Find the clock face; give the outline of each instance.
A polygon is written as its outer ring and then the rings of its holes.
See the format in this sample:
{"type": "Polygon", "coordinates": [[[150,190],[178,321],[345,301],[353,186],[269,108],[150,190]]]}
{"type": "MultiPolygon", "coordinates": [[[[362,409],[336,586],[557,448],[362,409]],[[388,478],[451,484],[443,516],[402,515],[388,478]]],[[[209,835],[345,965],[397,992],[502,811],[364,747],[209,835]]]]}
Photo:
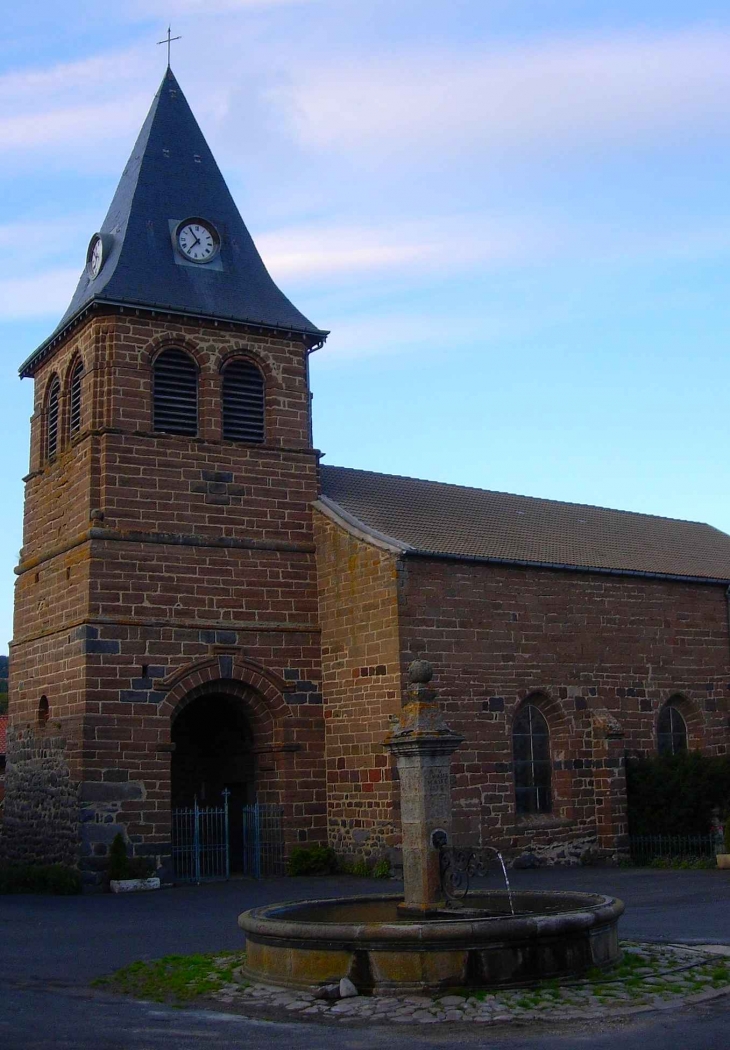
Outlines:
{"type": "Polygon", "coordinates": [[[104,259],[103,242],[101,236],[95,234],[90,243],[87,255],[87,263],[90,275],[92,279],[96,278],[101,270],[104,259]]]}
{"type": "Polygon", "coordinates": [[[216,230],[212,225],[196,219],[183,222],[178,228],[177,235],[177,241],[179,249],[186,259],[198,263],[206,263],[212,260],[218,252],[220,241],[216,230]]]}

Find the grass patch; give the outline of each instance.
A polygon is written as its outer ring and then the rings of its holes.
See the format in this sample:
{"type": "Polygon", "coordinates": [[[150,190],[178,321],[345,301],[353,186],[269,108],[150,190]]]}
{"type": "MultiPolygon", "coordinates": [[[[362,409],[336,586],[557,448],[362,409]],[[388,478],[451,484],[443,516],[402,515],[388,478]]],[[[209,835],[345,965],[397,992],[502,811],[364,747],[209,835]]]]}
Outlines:
{"type": "MultiPolygon", "coordinates": [[[[110,975],[92,981],[94,987],[153,1001],[187,1004],[198,998],[210,997],[234,980],[234,971],[238,970],[245,960],[245,952],[220,954],[173,955],[149,962],[135,962],[110,975]]],[[[245,987],[247,983],[240,981],[238,986],[245,987]]]]}

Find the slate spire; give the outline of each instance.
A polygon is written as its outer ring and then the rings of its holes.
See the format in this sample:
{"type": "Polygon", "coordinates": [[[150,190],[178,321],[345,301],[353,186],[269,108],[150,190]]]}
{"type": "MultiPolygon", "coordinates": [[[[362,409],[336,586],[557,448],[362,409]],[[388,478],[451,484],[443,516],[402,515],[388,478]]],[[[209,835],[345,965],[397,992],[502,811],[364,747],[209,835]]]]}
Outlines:
{"type": "Polygon", "coordinates": [[[70,305],[53,335],[22,367],[29,368],[40,353],[82,311],[94,302],[144,307],[292,330],[321,338],[326,335],[297,310],[271,279],[233,200],[222,175],[172,70],[168,68],[134,147],[100,231],[104,244],[104,263],[95,279],[85,267],[70,305]],[[214,261],[204,266],[188,262],[175,246],[175,233],[180,222],[197,217],[211,223],[220,236],[220,249],[214,261]]]}

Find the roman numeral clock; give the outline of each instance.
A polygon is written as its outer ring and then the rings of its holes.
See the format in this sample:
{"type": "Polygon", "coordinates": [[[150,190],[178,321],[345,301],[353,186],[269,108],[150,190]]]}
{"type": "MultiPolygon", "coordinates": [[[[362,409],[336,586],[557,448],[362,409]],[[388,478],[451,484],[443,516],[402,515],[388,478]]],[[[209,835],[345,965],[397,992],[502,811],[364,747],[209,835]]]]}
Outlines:
{"type": "Polygon", "coordinates": [[[204,220],[196,218],[182,221],[178,226],[176,232],[176,244],[180,252],[188,261],[203,264],[210,262],[216,257],[220,247],[220,238],[216,229],[212,224],[204,220]]]}

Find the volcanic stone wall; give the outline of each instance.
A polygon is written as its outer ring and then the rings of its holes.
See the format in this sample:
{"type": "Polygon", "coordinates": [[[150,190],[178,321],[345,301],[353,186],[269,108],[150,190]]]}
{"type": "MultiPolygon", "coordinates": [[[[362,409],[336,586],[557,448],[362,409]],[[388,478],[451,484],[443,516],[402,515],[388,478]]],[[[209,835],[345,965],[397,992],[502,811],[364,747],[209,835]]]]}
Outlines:
{"type": "Polygon", "coordinates": [[[50,727],[46,730],[9,729],[7,739],[6,798],[4,813],[4,834],[0,841],[3,859],[12,862],[26,862],[75,864],[78,856],[79,832],[78,790],[71,777],[67,757],[67,739],[56,735],[57,727],[50,727]]]}
{"type": "Polygon", "coordinates": [[[455,829],[460,840],[496,845],[515,853],[527,850],[548,861],[574,861],[591,849],[611,854],[626,847],[624,754],[655,752],[657,712],[666,701],[676,696],[688,723],[689,745],[710,753],[726,753],[730,662],[727,609],[723,587],[669,581],[410,557],[401,561],[400,622],[403,666],[416,657],[432,661],[447,723],[467,739],[452,763],[455,829]],[[511,727],[517,707],[528,698],[544,712],[550,730],[554,803],[552,813],[520,818],[515,812],[511,727]]]}
{"type": "Polygon", "coordinates": [[[681,709],[688,726],[688,745],[710,754],[726,753],[730,678],[730,643],[724,588],[713,585],[506,566],[397,554],[364,541],[346,524],[316,512],[327,758],[329,838],[335,848],[352,856],[373,857],[400,841],[398,785],[395,772],[383,758],[382,743],[399,709],[403,673],[414,658],[430,660],[448,724],[466,738],[451,764],[455,840],[463,844],[495,845],[512,857],[530,855],[534,862],[553,864],[620,857],[627,847],[625,755],[655,752],[658,710],[670,699],[681,709]],[[516,814],[511,728],[518,705],[528,700],[542,710],[550,729],[553,811],[528,817],[516,814]]]}
{"type": "Polygon", "coordinates": [[[91,321],[37,369],[30,475],[27,479],[25,531],[17,589],[10,706],[11,725],[26,729],[37,727],[40,697],[46,697],[82,808],[78,838],[82,866],[92,872],[103,867],[113,835],[121,829],[137,852],[163,862],[170,852],[170,783],[171,725],[178,706],[196,690],[227,692],[238,697],[262,735],[254,741],[262,799],[285,806],[287,842],[318,842],[326,838],[323,724],[315,562],[310,507],[317,493],[317,455],[311,445],[305,344],[299,339],[162,317],[147,319],[112,314],[91,321]],[[199,368],[199,436],[193,439],[152,431],[152,366],[156,353],[168,345],[186,349],[199,368]],[[256,362],[266,381],[266,444],[235,444],[221,438],[221,367],[233,355],[256,362]],[[59,451],[53,462],[45,462],[46,394],[54,373],[63,380],[59,451]],[[81,354],[84,364],[81,432],[69,435],[67,380],[81,354]],[[75,719],[81,726],[71,750],[65,722],[75,719]]]}
{"type": "Polygon", "coordinates": [[[345,856],[377,860],[400,841],[395,764],[382,747],[385,732],[400,710],[401,684],[398,626],[397,562],[393,554],[361,541],[317,511],[314,516],[319,578],[319,611],[322,634],[323,690],[325,702],[328,826],[330,843],[345,856]]]}

